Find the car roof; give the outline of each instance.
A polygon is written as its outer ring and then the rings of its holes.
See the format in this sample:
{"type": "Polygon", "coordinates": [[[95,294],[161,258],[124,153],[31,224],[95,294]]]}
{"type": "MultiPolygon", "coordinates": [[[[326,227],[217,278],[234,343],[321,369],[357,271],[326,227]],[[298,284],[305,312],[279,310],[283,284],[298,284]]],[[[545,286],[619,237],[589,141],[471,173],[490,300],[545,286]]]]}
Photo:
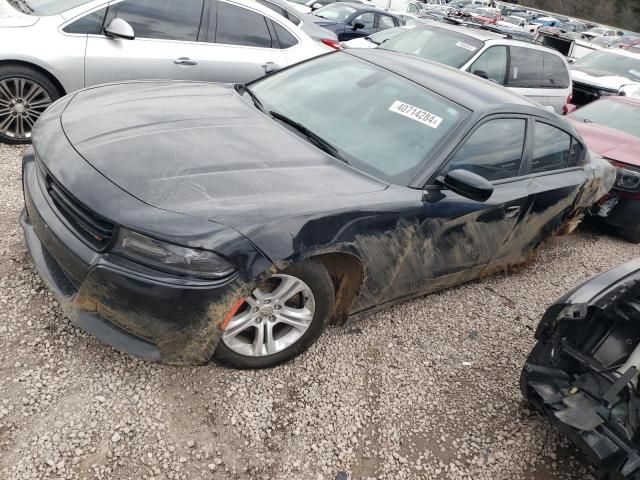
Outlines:
{"type": "Polygon", "coordinates": [[[551,114],[534,102],[501,86],[468,73],[434,62],[418,57],[395,52],[379,48],[377,49],[350,49],[344,53],[360,58],[406,78],[411,81],[437,93],[474,112],[494,109],[498,106],[507,105],[535,108],[536,112],[542,111],[551,114]]]}
{"type": "Polygon", "coordinates": [[[358,10],[373,10],[380,11],[380,9],[375,6],[361,3],[349,2],[337,2],[333,3],[330,3],[325,6],[334,5],[345,5],[349,6],[358,10]]]}

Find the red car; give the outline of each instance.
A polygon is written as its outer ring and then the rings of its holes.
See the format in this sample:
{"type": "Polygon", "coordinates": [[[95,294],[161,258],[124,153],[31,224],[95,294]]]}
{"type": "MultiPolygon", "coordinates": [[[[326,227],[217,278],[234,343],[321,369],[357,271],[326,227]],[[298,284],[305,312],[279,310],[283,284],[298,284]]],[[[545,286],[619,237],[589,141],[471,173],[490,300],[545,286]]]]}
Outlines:
{"type": "Polygon", "coordinates": [[[616,228],[622,237],[634,243],[640,243],[640,100],[622,96],[610,96],[589,104],[575,111],[568,116],[582,136],[589,148],[604,157],[618,169],[616,184],[607,197],[603,198],[592,212],[596,216],[603,217],[608,224],[616,228]]]}

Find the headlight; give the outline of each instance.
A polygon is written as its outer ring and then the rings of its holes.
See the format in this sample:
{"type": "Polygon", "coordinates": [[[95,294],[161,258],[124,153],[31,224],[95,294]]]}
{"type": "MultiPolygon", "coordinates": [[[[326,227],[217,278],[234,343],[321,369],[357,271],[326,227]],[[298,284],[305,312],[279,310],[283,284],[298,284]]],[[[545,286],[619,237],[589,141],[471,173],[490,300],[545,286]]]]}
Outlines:
{"type": "Polygon", "coordinates": [[[625,85],[621,87],[619,91],[619,95],[624,96],[632,97],[636,98],[640,98],[640,84],[628,84],[630,85],[625,85]]]}
{"type": "Polygon", "coordinates": [[[623,168],[617,168],[617,175],[615,184],[615,188],[622,190],[634,192],[640,190],[640,172],[630,170],[623,168]]]}
{"type": "Polygon", "coordinates": [[[235,268],[227,260],[212,252],[179,246],[164,242],[121,228],[116,242],[113,251],[130,259],[168,272],[210,279],[215,279],[227,276],[234,272],[235,268]]]}

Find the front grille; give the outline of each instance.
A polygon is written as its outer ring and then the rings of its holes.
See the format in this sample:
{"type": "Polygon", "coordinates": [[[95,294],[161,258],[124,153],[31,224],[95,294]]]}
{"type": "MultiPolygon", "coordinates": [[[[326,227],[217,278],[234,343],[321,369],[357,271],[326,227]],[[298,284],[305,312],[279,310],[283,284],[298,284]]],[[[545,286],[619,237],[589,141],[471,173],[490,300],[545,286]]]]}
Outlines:
{"type": "MultiPolygon", "coordinates": [[[[578,106],[582,106],[586,104],[590,103],[600,98],[600,92],[609,90],[598,87],[593,86],[579,82],[573,81],[573,99],[572,103],[578,106]]],[[[613,91],[609,92],[614,95],[618,92],[613,91]]]]}
{"type": "Polygon", "coordinates": [[[82,205],[72,196],[51,176],[47,174],[46,179],[46,185],[47,191],[51,199],[58,210],[67,220],[75,230],[95,248],[98,250],[103,250],[108,246],[113,236],[114,228],[113,224],[100,217],[82,205]]]}

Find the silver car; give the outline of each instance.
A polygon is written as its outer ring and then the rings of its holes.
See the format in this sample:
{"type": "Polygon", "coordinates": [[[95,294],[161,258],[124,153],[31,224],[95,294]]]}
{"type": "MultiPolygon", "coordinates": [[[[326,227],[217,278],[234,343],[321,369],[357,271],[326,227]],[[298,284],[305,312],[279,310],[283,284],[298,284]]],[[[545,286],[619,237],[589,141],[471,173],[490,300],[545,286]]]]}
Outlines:
{"type": "Polygon", "coordinates": [[[313,40],[299,27],[269,7],[253,0],[101,0],[0,0],[0,141],[7,143],[29,143],[33,125],[46,108],[59,97],[79,89],[101,83],[137,79],[168,79],[231,82],[246,82],[283,67],[329,51],[331,46],[313,40]]]}

